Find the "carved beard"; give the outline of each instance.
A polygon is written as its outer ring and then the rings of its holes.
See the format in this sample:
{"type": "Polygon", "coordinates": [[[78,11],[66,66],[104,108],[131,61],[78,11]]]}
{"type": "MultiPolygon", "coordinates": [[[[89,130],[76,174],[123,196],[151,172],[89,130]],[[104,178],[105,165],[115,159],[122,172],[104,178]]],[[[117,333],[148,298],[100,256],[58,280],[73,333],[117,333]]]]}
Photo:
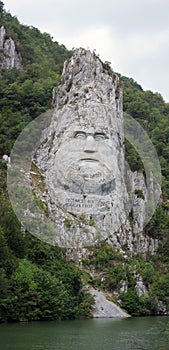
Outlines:
{"type": "Polygon", "coordinates": [[[96,194],[101,195],[110,193],[115,187],[115,180],[112,173],[108,167],[108,166],[100,162],[96,161],[89,161],[84,160],[72,163],[71,165],[66,168],[62,165],[56,170],[55,177],[57,183],[66,190],[76,193],[81,194],[96,194]]]}

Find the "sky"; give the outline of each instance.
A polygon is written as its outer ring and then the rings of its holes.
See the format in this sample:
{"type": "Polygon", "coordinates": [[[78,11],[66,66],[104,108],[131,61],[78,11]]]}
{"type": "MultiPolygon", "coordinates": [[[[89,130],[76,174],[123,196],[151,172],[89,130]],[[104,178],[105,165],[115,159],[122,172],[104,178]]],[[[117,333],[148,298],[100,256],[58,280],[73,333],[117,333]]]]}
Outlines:
{"type": "Polygon", "coordinates": [[[140,84],[144,90],[149,90],[160,93],[166,102],[169,102],[169,0],[61,0],[2,0],[5,6],[5,10],[16,16],[21,23],[39,28],[43,32],[49,33],[58,44],[63,44],[69,49],[80,47],[84,47],[96,52],[103,61],[109,61],[114,71],[132,78],[140,84]]]}

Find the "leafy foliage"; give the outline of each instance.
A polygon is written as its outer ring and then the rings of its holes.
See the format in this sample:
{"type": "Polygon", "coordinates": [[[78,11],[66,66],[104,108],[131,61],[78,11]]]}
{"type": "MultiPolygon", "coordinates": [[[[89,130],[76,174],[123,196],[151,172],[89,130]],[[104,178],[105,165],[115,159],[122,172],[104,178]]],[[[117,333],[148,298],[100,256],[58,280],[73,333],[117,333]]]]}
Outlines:
{"type": "MultiPolygon", "coordinates": [[[[89,316],[93,301],[83,290],[81,275],[77,269],[66,262],[65,254],[63,250],[51,247],[34,238],[27,233],[23,234],[20,224],[14,214],[9,201],[6,186],[6,165],[0,161],[0,198],[1,202],[0,213],[0,251],[1,255],[0,266],[1,273],[0,282],[1,297],[0,302],[0,321],[18,321],[63,319],[89,316]]],[[[36,28],[21,25],[16,18],[5,12],[2,1],[0,4],[0,25],[4,25],[7,37],[12,37],[18,50],[23,58],[23,70],[5,69],[1,72],[0,91],[0,155],[9,154],[16,138],[27,123],[51,107],[52,90],[59,80],[64,60],[72,54],[63,46],[53,41],[48,33],[43,34],[36,28]]]]}
{"type": "Polygon", "coordinates": [[[23,70],[11,69],[9,70],[3,69],[0,85],[0,154],[9,154],[14,141],[20,132],[28,122],[35,118],[41,113],[51,107],[51,98],[52,90],[59,80],[64,60],[69,57],[71,53],[63,46],[53,41],[50,35],[46,33],[41,33],[37,28],[21,25],[16,17],[10,16],[12,15],[2,10],[0,18],[0,25],[4,26],[6,30],[6,36],[12,38],[15,42],[16,48],[21,55],[23,60],[23,70]]]}
{"type": "Polygon", "coordinates": [[[101,289],[112,295],[114,301],[119,302],[122,307],[130,314],[134,316],[145,315],[155,315],[159,314],[158,301],[162,301],[169,311],[168,296],[169,281],[168,266],[164,263],[159,263],[159,253],[153,257],[147,257],[146,261],[139,256],[125,258],[118,252],[104,242],[102,242],[93,248],[91,253],[87,259],[83,261],[83,265],[90,275],[92,272],[92,277],[86,277],[88,284],[92,285],[93,287],[101,289]],[[141,275],[146,289],[147,293],[138,295],[136,285],[141,275]],[[126,288],[123,288],[125,284],[126,288]]]}
{"type": "MultiPolygon", "coordinates": [[[[6,186],[6,165],[0,160],[0,257],[0,321],[18,321],[63,319],[90,316],[93,298],[83,290],[81,273],[77,268],[66,261],[64,249],[51,247],[44,243],[34,238],[27,233],[23,234],[19,223],[12,210],[8,197],[6,186]]],[[[169,240],[168,228],[169,224],[169,142],[169,104],[165,103],[161,95],[150,91],[144,91],[133,79],[120,76],[123,87],[124,97],[124,110],[139,122],[147,132],[155,145],[161,164],[163,178],[162,191],[162,201],[144,232],[154,238],[160,238],[161,242],[156,257],[147,257],[147,261],[137,257],[125,261],[122,255],[106,244],[102,243],[91,250],[88,260],[83,261],[83,267],[89,271],[95,271],[95,276],[88,278],[88,283],[112,293],[118,292],[121,299],[122,306],[133,315],[157,314],[157,298],[165,303],[169,309],[168,302],[169,276],[168,272],[169,240]],[[138,296],[135,289],[136,277],[134,271],[138,270],[149,292],[149,296],[138,296]],[[122,292],[123,281],[128,281],[128,293],[122,292]]],[[[21,25],[16,17],[5,11],[3,4],[0,0],[0,24],[5,26],[7,37],[12,37],[23,60],[23,70],[13,69],[9,70],[3,69],[0,82],[0,155],[9,154],[14,143],[21,130],[33,119],[51,107],[51,95],[53,87],[59,82],[63,63],[71,54],[64,46],[54,42],[49,34],[40,32],[37,28],[21,25]]],[[[143,170],[143,165],[138,155],[132,146],[126,140],[126,158],[132,170],[143,170]]],[[[134,194],[143,199],[143,194],[139,190],[134,194]]],[[[108,69],[108,62],[105,62],[105,69],[108,69]]],[[[89,225],[94,226],[92,218],[89,225]]],[[[65,222],[68,227],[71,223],[65,222]]]]}

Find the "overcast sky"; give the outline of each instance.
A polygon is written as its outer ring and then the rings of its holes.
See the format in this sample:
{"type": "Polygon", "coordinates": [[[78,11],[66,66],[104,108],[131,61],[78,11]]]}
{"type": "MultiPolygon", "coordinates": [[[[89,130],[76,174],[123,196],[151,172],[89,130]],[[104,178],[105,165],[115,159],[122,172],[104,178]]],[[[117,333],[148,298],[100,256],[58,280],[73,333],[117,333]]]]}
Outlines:
{"type": "Polygon", "coordinates": [[[69,49],[76,47],[83,47],[95,50],[103,61],[110,61],[112,67],[115,71],[132,78],[138,82],[145,90],[149,89],[155,92],[161,93],[167,103],[169,100],[169,0],[67,0],[2,0],[5,5],[5,9],[9,11],[19,19],[21,23],[39,28],[43,32],[49,33],[55,40],[64,45],[69,49]]]}

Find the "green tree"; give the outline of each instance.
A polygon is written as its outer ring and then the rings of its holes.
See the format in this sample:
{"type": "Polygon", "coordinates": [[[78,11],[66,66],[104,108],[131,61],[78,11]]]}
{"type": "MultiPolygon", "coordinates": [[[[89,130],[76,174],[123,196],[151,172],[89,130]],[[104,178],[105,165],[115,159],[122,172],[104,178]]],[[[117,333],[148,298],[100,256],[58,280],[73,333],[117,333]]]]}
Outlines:
{"type": "Polygon", "coordinates": [[[130,314],[134,316],[138,316],[139,315],[141,310],[140,307],[140,301],[135,289],[131,288],[129,288],[127,292],[128,293],[121,293],[120,295],[120,299],[122,300],[121,304],[122,308],[123,308],[130,314]]]}
{"type": "Polygon", "coordinates": [[[152,264],[147,262],[145,265],[145,266],[142,273],[144,283],[147,285],[151,284],[154,281],[155,277],[155,273],[154,266],[152,264]]]}
{"type": "Polygon", "coordinates": [[[1,14],[4,13],[4,4],[1,0],[0,2],[0,12],[1,14]]]}

